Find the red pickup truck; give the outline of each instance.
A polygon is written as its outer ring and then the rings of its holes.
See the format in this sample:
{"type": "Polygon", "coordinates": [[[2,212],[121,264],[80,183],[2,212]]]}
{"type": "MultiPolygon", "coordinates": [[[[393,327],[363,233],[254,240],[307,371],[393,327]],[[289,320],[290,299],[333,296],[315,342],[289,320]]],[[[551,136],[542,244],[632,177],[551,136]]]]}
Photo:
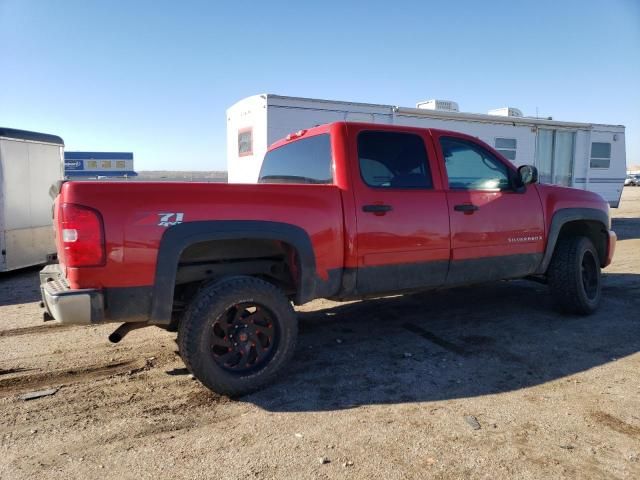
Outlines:
{"type": "Polygon", "coordinates": [[[352,299],[526,277],[546,281],[557,306],[568,313],[589,314],[597,308],[601,297],[601,269],[610,263],[617,238],[611,228],[607,202],[592,192],[537,184],[537,170],[531,166],[515,167],[498,152],[477,139],[457,132],[371,124],[339,122],[299,131],[272,145],[265,157],[258,185],[237,185],[194,183],[64,182],[55,201],[54,215],[59,263],[41,271],[41,287],[46,318],[76,324],[123,322],[110,338],[116,342],[132,328],[154,325],[178,332],[179,351],[189,370],[210,389],[228,395],[242,395],[270,382],[294,353],[298,323],[291,303],[299,305],[316,298],[352,299]]]}

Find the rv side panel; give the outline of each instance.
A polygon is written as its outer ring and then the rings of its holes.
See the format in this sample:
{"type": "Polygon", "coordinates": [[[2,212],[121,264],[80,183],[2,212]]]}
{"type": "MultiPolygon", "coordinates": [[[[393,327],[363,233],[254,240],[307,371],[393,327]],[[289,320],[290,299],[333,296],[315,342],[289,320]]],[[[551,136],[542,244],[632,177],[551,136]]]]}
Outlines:
{"type": "Polygon", "coordinates": [[[342,121],[381,123],[385,124],[390,123],[392,116],[392,106],[362,104],[345,102],[323,101],[315,101],[308,99],[272,96],[268,96],[268,111],[266,119],[268,126],[268,146],[291,133],[304,129],[311,128],[321,124],[342,121]]]}
{"type": "Polygon", "coordinates": [[[262,95],[256,95],[239,101],[227,110],[227,159],[228,183],[256,183],[261,164],[268,145],[267,138],[267,119],[266,98],[262,95]]]}
{"type": "Polygon", "coordinates": [[[477,137],[493,147],[497,146],[496,139],[515,140],[515,148],[510,159],[515,165],[535,164],[535,155],[536,137],[535,128],[521,125],[514,126],[501,123],[486,123],[457,120],[449,120],[418,116],[396,115],[394,124],[426,128],[433,128],[457,131],[477,137]]]}
{"type": "Polygon", "coordinates": [[[585,157],[589,165],[589,174],[587,182],[587,189],[600,194],[614,207],[618,206],[626,174],[626,157],[624,128],[599,125],[594,125],[591,135],[591,145],[585,157]]]}
{"type": "Polygon", "coordinates": [[[0,156],[2,160],[2,206],[3,266],[4,271],[45,263],[48,255],[55,253],[54,237],[52,227],[52,200],[49,195],[49,188],[56,181],[62,178],[62,147],[58,145],[38,143],[4,138],[0,140],[0,156]]]}
{"type": "Polygon", "coordinates": [[[4,212],[5,260],[6,269],[10,270],[29,265],[33,243],[30,221],[31,213],[29,179],[30,175],[29,160],[29,145],[26,141],[3,139],[2,144],[4,202],[3,206],[4,212]]]}
{"type": "Polygon", "coordinates": [[[6,254],[5,231],[5,205],[6,201],[5,196],[4,154],[4,140],[0,138],[0,272],[6,271],[6,254]]]}

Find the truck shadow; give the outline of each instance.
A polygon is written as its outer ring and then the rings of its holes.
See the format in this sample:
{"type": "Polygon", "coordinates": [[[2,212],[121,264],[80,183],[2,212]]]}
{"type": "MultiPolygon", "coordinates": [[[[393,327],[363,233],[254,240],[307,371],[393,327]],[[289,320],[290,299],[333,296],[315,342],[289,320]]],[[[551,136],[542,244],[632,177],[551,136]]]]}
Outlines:
{"type": "Polygon", "coordinates": [[[41,297],[39,285],[39,278],[38,273],[42,268],[42,266],[35,266],[8,272],[0,272],[0,306],[20,304],[40,301],[41,297]]]}
{"type": "Polygon", "coordinates": [[[634,217],[629,218],[612,218],[612,228],[616,233],[619,240],[635,239],[640,238],[640,218],[634,217]]]}
{"type": "Polygon", "coordinates": [[[322,310],[300,314],[301,333],[297,352],[285,378],[265,390],[242,398],[267,410],[295,412],[344,409],[365,405],[432,401],[485,395],[516,390],[563,378],[607,363],[640,351],[640,274],[608,274],[605,279],[604,303],[596,314],[586,317],[560,315],[553,310],[546,286],[523,281],[503,282],[477,287],[335,305],[322,310]]]}

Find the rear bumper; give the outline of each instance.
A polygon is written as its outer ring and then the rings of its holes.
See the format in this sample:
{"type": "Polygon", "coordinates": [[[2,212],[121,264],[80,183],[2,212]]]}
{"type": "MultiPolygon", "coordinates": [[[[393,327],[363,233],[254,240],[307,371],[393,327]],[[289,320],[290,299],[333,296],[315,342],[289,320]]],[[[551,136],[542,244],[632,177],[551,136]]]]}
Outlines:
{"type": "Polygon", "coordinates": [[[87,325],[104,321],[104,296],[100,290],[92,289],[84,289],[74,290],[70,289],[58,265],[47,265],[40,273],[40,288],[44,307],[51,317],[64,324],[87,325]]]}
{"type": "Polygon", "coordinates": [[[617,239],[617,234],[613,231],[609,230],[608,233],[607,249],[606,254],[604,266],[605,267],[611,264],[615,250],[617,239]]]}

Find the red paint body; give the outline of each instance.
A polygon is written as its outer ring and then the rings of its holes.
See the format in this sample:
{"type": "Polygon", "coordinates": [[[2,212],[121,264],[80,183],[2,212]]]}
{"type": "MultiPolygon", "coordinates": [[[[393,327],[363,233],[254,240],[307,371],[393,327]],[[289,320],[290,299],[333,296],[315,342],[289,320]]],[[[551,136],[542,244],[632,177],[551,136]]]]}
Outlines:
{"type": "MultiPolygon", "coordinates": [[[[206,220],[266,220],[291,224],[305,229],[312,243],[318,277],[326,280],[331,270],[423,262],[461,260],[511,255],[544,253],[553,213],[562,208],[594,208],[608,213],[608,205],[600,196],[586,191],[543,185],[528,185],[524,193],[497,191],[449,191],[444,161],[438,142],[439,136],[457,137],[474,142],[495,155],[511,169],[516,168],[489,146],[467,135],[437,130],[342,122],[317,127],[304,132],[302,138],[323,133],[330,133],[334,165],[334,185],[302,185],[280,184],[233,185],[209,183],[70,182],[63,185],[56,203],[56,215],[63,202],[89,207],[101,213],[104,226],[106,260],[103,266],[65,268],[59,227],[57,237],[61,264],[72,289],[141,286],[153,285],[159,244],[166,227],[158,225],[162,213],[183,212],[183,222],[206,220]],[[425,141],[433,179],[433,190],[372,189],[360,177],[355,136],[361,130],[375,130],[409,132],[419,134],[425,141]],[[381,214],[365,213],[361,207],[366,204],[391,204],[394,210],[381,214]],[[466,203],[479,206],[479,210],[470,214],[454,210],[454,206],[466,203]],[[514,243],[513,237],[530,239],[514,243]]],[[[276,148],[290,141],[281,140],[270,148],[276,148]]]]}

